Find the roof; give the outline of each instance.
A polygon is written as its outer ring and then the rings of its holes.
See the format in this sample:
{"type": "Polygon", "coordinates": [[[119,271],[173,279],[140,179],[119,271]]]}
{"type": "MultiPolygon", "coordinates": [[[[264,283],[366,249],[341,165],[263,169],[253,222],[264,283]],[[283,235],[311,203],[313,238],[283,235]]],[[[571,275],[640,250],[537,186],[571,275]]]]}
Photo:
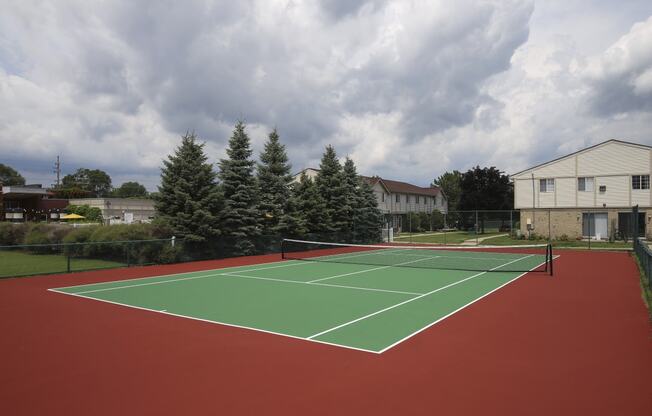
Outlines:
{"type": "Polygon", "coordinates": [[[648,149],[652,149],[652,146],[645,145],[637,143],[631,142],[615,139],[611,139],[602,142],[579,150],[574,152],[554,159],[531,167],[509,175],[511,177],[517,176],[534,169],[539,168],[544,166],[581,153],[612,143],[616,143],[648,149]]]}
{"type": "Polygon", "coordinates": [[[2,186],[1,192],[6,195],[10,194],[33,195],[44,195],[42,196],[48,195],[48,191],[46,189],[35,186],[2,186]]]}
{"type": "MultiPolygon", "coordinates": [[[[420,187],[409,183],[385,179],[378,176],[370,176],[358,175],[364,180],[368,182],[372,186],[379,182],[386,189],[388,193],[399,193],[430,196],[435,196],[443,193],[439,187],[432,185],[429,187],[420,187]]],[[[302,170],[295,175],[295,177],[308,170],[320,172],[320,169],[308,167],[302,170]]]]}
{"type": "Polygon", "coordinates": [[[391,193],[399,193],[420,195],[435,196],[442,193],[439,187],[432,185],[429,187],[421,187],[411,184],[405,182],[397,181],[381,178],[377,176],[369,177],[362,176],[362,178],[373,186],[375,183],[380,182],[383,187],[391,193]]]}

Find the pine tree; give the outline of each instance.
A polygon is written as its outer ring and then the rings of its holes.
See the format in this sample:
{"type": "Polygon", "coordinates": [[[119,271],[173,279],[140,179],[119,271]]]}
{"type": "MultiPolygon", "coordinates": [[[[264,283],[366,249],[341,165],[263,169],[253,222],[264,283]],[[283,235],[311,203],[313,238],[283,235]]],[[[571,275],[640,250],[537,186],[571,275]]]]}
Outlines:
{"type": "Polygon", "coordinates": [[[159,192],[155,200],[156,214],[158,219],[171,227],[176,236],[184,238],[187,242],[204,242],[220,234],[219,225],[219,215],[223,205],[223,199],[216,182],[216,175],[203,150],[204,144],[198,143],[195,134],[186,133],[182,138],[181,145],[175,149],[174,155],[168,155],[168,160],[163,161],[164,166],[161,170],[161,184],[158,188],[159,192]]]}
{"type": "Polygon", "coordinates": [[[330,218],[325,215],[326,208],[326,204],[315,183],[304,173],[302,173],[299,183],[293,188],[293,192],[298,204],[297,211],[303,219],[305,226],[307,232],[313,234],[322,234],[332,231],[332,226],[330,222],[330,218]]]}
{"type": "Polygon", "coordinates": [[[278,228],[281,221],[287,224],[292,219],[283,219],[285,210],[290,198],[290,188],[293,178],[290,174],[291,167],[288,163],[288,158],[285,150],[285,146],[280,143],[276,128],[270,134],[264,149],[260,156],[261,163],[258,164],[257,175],[259,190],[258,208],[261,215],[261,222],[263,234],[273,234],[281,232],[278,228]]]}
{"type": "Polygon", "coordinates": [[[346,221],[345,226],[341,231],[352,236],[357,225],[356,223],[357,209],[361,205],[360,182],[360,178],[357,173],[355,165],[351,158],[346,157],[342,173],[342,181],[345,204],[341,207],[345,214],[346,221]]]}
{"type": "Polygon", "coordinates": [[[259,212],[257,208],[257,189],[256,180],[253,174],[255,161],[251,160],[252,151],[250,145],[250,140],[245,131],[245,123],[238,120],[229,143],[227,151],[228,158],[220,160],[219,165],[220,171],[218,175],[222,183],[225,202],[221,217],[223,234],[232,245],[232,255],[250,255],[256,252],[255,238],[260,235],[259,224],[259,212]]]}
{"type": "Polygon", "coordinates": [[[343,182],[342,166],[337,158],[334,148],[330,145],[328,145],[320,163],[320,171],[317,176],[315,182],[317,189],[325,201],[325,209],[324,216],[327,220],[324,222],[330,225],[329,232],[346,232],[350,211],[347,205],[345,190],[343,182]]]}
{"type": "Polygon", "coordinates": [[[356,222],[355,233],[357,241],[365,243],[372,243],[382,241],[382,228],[384,219],[382,214],[378,207],[377,200],[372,188],[366,181],[361,181],[359,189],[359,199],[360,203],[356,210],[356,222]]]}
{"type": "Polygon", "coordinates": [[[285,204],[283,214],[276,228],[277,233],[282,236],[290,238],[298,238],[303,236],[308,230],[306,220],[300,208],[302,206],[302,202],[296,190],[295,190],[299,185],[290,188],[290,194],[285,204]]]}

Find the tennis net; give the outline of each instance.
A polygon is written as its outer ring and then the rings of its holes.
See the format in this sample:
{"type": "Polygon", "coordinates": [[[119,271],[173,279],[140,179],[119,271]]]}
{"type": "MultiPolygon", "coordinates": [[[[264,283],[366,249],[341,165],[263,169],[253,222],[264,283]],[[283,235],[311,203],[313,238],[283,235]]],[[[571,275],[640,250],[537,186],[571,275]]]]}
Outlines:
{"type": "Polygon", "coordinates": [[[283,259],[380,266],[422,268],[495,272],[527,272],[531,271],[552,273],[552,245],[546,244],[507,246],[429,246],[365,245],[336,243],[288,239],[283,239],[281,246],[283,259]]]}

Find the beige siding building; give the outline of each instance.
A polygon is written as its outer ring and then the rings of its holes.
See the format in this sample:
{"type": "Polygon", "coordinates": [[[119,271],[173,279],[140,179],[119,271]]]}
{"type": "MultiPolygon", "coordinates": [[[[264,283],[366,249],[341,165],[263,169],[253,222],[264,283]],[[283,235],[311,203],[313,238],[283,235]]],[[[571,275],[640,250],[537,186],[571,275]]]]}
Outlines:
{"type": "MultiPolygon", "coordinates": [[[[439,187],[432,185],[428,187],[421,187],[404,182],[385,179],[377,176],[368,177],[364,176],[359,176],[371,185],[377,200],[379,209],[385,214],[387,220],[392,224],[396,232],[400,232],[402,227],[401,220],[401,215],[406,214],[411,212],[416,213],[420,212],[431,213],[436,210],[446,215],[448,208],[448,203],[445,195],[439,187]]],[[[319,172],[319,169],[311,168],[307,168],[294,175],[297,182],[303,172],[313,181],[319,172]]]]}
{"type": "Polygon", "coordinates": [[[629,222],[632,206],[639,205],[639,234],[651,235],[652,195],[650,188],[650,176],[652,169],[652,147],[618,140],[610,140],[511,175],[514,185],[514,206],[521,211],[521,231],[526,234],[528,221],[536,234],[558,238],[564,235],[570,238],[578,238],[591,236],[606,239],[619,233],[631,234],[629,222]]]}

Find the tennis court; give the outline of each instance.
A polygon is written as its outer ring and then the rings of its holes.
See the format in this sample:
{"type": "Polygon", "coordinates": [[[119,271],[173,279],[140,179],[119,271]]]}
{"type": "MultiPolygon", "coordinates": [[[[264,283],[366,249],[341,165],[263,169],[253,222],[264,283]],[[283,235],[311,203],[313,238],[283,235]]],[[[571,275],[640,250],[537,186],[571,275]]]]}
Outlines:
{"type": "Polygon", "coordinates": [[[283,261],[271,263],[127,280],[115,280],[110,282],[50,289],[55,292],[186,318],[261,331],[305,340],[376,353],[382,353],[529,272],[549,272],[552,268],[553,252],[548,245],[492,248],[450,247],[445,248],[347,245],[284,240],[283,261]]]}

